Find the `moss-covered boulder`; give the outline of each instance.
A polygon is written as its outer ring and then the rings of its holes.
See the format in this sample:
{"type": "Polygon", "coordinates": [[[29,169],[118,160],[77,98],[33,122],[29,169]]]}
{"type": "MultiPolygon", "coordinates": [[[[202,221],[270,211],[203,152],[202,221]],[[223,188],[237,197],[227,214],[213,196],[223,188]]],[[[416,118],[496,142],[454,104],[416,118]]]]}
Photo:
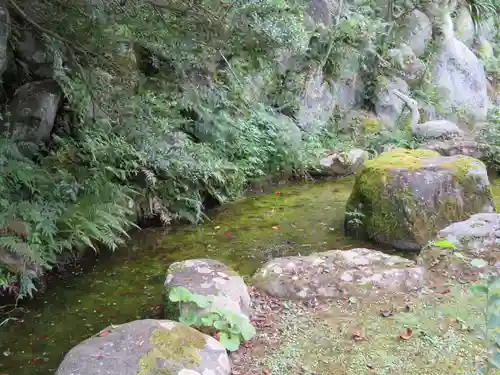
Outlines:
{"type": "Polygon", "coordinates": [[[70,350],[66,355],[55,375],[174,375],[227,375],[231,373],[230,362],[225,348],[213,338],[203,334],[190,327],[174,322],[166,320],[139,320],[118,326],[109,327],[70,350]]]}
{"type": "Polygon", "coordinates": [[[396,149],[382,154],[376,159],[366,162],[356,175],[355,185],[346,207],[345,229],[352,236],[368,238],[378,243],[389,245],[402,250],[419,250],[437,235],[439,230],[454,222],[465,220],[474,214],[482,212],[494,212],[495,208],[490,191],[490,185],[486,169],[482,162],[473,158],[459,155],[447,157],[431,150],[416,150],[396,149]]]}
{"type": "Polygon", "coordinates": [[[167,319],[177,319],[180,315],[185,316],[191,312],[198,314],[206,311],[191,303],[180,303],[180,312],[179,309],[179,303],[170,303],[168,296],[171,289],[177,287],[183,287],[189,290],[193,294],[201,295],[212,298],[211,308],[220,308],[241,315],[245,317],[249,317],[251,310],[251,302],[248,289],[243,279],[233,270],[219,261],[208,259],[193,259],[174,263],[169,267],[164,285],[165,287],[164,297],[165,305],[165,314],[167,319]]]}

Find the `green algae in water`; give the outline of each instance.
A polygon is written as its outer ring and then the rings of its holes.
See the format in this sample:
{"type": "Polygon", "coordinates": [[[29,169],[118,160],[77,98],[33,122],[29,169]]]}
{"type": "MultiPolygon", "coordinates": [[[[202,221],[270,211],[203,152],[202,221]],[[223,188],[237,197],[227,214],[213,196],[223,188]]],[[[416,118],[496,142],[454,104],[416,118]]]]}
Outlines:
{"type": "Polygon", "coordinates": [[[212,221],[200,226],[189,226],[177,231],[147,230],[136,233],[126,247],[96,264],[93,270],[68,281],[64,281],[28,306],[32,310],[23,317],[23,322],[14,322],[0,329],[0,352],[12,353],[0,361],[0,373],[20,375],[50,374],[56,370],[65,353],[74,346],[103,328],[112,324],[121,324],[140,318],[143,313],[161,302],[165,272],[172,262],[193,258],[213,258],[225,263],[244,276],[249,276],[268,258],[286,255],[304,254],[332,249],[350,248],[369,245],[343,236],[344,207],[352,188],[353,178],[348,178],[330,182],[277,187],[272,194],[249,197],[223,207],[211,216],[212,221]]]}
{"type": "MultiPolygon", "coordinates": [[[[332,182],[288,186],[276,188],[272,194],[246,198],[223,207],[212,216],[212,221],[197,227],[191,226],[170,233],[164,230],[148,230],[134,234],[127,246],[106,259],[97,263],[94,269],[67,282],[63,282],[29,305],[32,310],[25,315],[22,322],[14,322],[0,329],[0,353],[7,352],[10,356],[2,356],[0,363],[0,373],[12,375],[45,375],[54,373],[66,352],[85,339],[111,324],[121,324],[137,319],[153,305],[161,303],[164,276],[169,265],[175,261],[193,258],[211,258],[219,260],[236,270],[243,276],[250,276],[266,258],[286,255],[303,254],[326,250],[359,247],[372,247],[368,244],[347,238],[342,233],[345,205],[353,185],[353,177],[332,182]],[[280,230],[274,230],[272,226],[278,226],[280,230]]],[[[498,207],[500,207],[500,179],[492,189],[498,207]]]]}

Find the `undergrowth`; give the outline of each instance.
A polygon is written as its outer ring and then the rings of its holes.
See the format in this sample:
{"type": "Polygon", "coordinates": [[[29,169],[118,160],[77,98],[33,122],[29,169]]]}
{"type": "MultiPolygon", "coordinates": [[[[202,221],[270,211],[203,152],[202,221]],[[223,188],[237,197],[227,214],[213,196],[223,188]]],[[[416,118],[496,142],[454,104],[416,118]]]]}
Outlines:
{"type": "MultiPolygon", "coordinates": [[[[219,204],[238,196],[249,182],[267,176],[304,176],[316,166],[319,155],[325,150],[356,142],[355,136],[346,140],[339,135],[333,118],[329,125],[305,132],[293,118],[310,72],[320,71],[328,82],[349,77],[356,70],[366,83],[364,105],[370,110],[373,106],[372,89],[379,76],[391,76],[396,70],[389,57],[398,48],[393,39],[397,23],[421,3],[396,0],[381,5],[369,0],[342,3],[342,17],[334,17],[332,28],[311,27],[305,16],[309,2],[298,0],[265,0],[253,2],[203,0],[199,1],[129,1],[45,0],[24,3],[8,0],[12,26],[10,41],[15,53],[23,29],[38,36],[52,63],[52,75],[63,89],[65,101],[51,140],[46,144],[25,144],[2,137],[0,151],[0,294],[31,295],[36,288],[34,281],[46,271],[89,248],[119,248],[131,227],[153,219],[167,225],[174,221],[199,222],[207,205],[219,204]],[[288,55],[299,62],[281,69],[280,55],[288,55]]],[[[377,153],[381,144],[388,142],[414,148],[416,143],[405,135],[382,133],[370,141],[377,153]]],[[[15,88],[33,79],[30,67],[20,63],[14,81],[5,83],[15,88]]],[[[477,14],[485,13],[479,5],[477,14]]]]}

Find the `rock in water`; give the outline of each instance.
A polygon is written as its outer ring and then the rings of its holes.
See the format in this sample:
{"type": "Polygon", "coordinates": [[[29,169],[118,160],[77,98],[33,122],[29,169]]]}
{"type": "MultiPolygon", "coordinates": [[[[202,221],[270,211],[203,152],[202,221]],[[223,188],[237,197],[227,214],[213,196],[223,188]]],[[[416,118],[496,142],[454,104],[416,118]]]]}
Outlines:
{"type": "Polygon", "coordinates": [[[360,248],[349,250],[335,250],[304,256],[293,256],[274,259],[263,266],[253,277],[253,282],[256,287],[275,297],[295,299],[332,298],[341,298],[345,296],[361,296],[371,292],[408,292],[418,290],[423,286],[424,274],[423,268],[416,267],[414,262],[398,256],[391,256],[378,251],[360,248]]]}
{"type": "Polygon", "coordinates": [[[225,348],[215,339],[192,328],[173,321],[148,319],[135,321],[118,326],[107,328],[97,335],[86,340],[69,351],[60,365],[55,375],[149,375],[153,374],[192,375],[227,375],[231,373],[230,362],[225,348]]]}
{"type": "Polygon", "coordinates": [[[438,240],[444,240],[454,245],[454,249],[444,246],[430,246],[423,249],[418,259],[418,263],[437,272],[437,273],[446,277],[451,277],[465,279],[469,277],[477,278],[480,273],[485,273],[486,271],[499,273],[500,269],[500,214],[494,213],[481,213],[475,215],[464,221],[453,223],[439,232],[438,240]]]}
{"type": "Polygon", "coordinates": [[[486,169],[482,162],[473,158],[459,155],[446,157],[430,150],[416,150],[396,149],[382,154],[376,159],[366,162],[356,175],[355,185],[347,204],[345,226],[347,234],[362,237],[366,237],[382,244],[386,244],[402,250],[419,250],[437,235],[439,230],[454,222],[464,220],[477,213],[484,212],[496,212],[490,190],[490,185],[486,169]]]}
{"type": "MultiPolygon", "coordinates": [[[[177,318],[178,311],[172,310],[171,302],[168,299],[168,294],[172,287],[184,287],[194,294],[206,296],[213,296],[213,308],[221,308],[246,317],[250,316],[251,310],[251,302],[247,287],[241,277],[233,270],[222,263],[215,260],[207,259],[193,259],[174,263],[168,268],[165,284],[165,301],[166,313],[173,312],[174,316],[167,316],[167,318],[177,318]]],[[[184,316],[190,311],[200,313],[204,310],[190,304],[181,304],[181,309],[180,314],[184,316]]]]}

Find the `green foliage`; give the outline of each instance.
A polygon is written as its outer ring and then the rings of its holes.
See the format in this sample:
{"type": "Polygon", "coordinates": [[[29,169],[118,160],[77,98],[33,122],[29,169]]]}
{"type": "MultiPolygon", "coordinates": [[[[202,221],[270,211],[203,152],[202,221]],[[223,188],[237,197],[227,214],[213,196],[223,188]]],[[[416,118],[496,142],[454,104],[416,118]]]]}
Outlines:
{"type": "Polygon", "coordinates": [[[365,214],[360,210],[356,208],[354,210],[350,211],[346,211],[345,214],[347,218],[349,224],[355,228],[359,228],[363,223],[363,219],[365,218],[365,214]]]}
{"type": "Polygon", "coordinates": [[[486,165],[493,170],[500,171],[500,107],[496,106],[491,109],[488,115],[488,125],[483,127],[480,132],[478,139],[483,143],[488,146],[485,152],[483,159],[486,165]]]}
{"type": "Polygon", "coordinates": [[[191,303],[202,309],[207,309],[202,313],[195,313],[191,311],[179,318],[180,322],[187,325],[192,326],[211,329],[220,334],[219,339],[228,351],[236,351],[242,342],[250,340],[256,335],[255,329],[248,319],[239,314],[223,309],[212,307],[213,302],[212,298],[192,293],[187,289],[183,287],[175,287],[170,290],[169,297],[170,302],[179,303],[179,307],[183,303],[191,303]]]}
{"type": "Polygon", "coordinates": [[[97,2],[74,0],[67,2],[42,0],[33,4],[29,12],[12,6],[13,22],[22,29],[35,23],[34,32],[40,33],[53,60],[54,76],[63,88],[66,100],[65,109],[71,129],[58,129],[47,149],[2,139],[0,151],[0,228],[4,228],[0,237],[0,287],[6,292],[13,291],[20,296],[31,295],[35,288],[34,279],[74,254],[89,248],[97,250],[102,247],[115,249],[122,244],[127,232],[137,220],[159,219],[164,225],[176,221],[200,222],[207,202],[221,203],[239,195],[250,181],[265,175],[286,176],[303,173],[323,145],[318,135],[302,136],[291,125],[279,120],[266,90],[256,101],[249,94],[259,91],[247,78],[259,70],[270,83],[278,76],[275,52],[279,49],[304,52],[309,40],[303,23],[304,6],[301,1],[274,1],[222,3],[209,0],[193,3],[173,0],[145,2],[136,0],[97,2]],[[26,145],[34,149],[35,157],[26,157],[26,145]]]}
{"type": "MultiPolygon", "coordinates": [[[[500,369],[500,277],[496,276],[486,275],[482,283],[475,284],[470,288],[473,292],[487,297],[487,304],[485,308],[485,323],[480,332],[480,337],[487,343],[489,350],[489,355],[486,369],[477,369],[478,373],[484,375],[490,374],[495,369],[500,369]]],[[[476,258],[471,263],[475,261],[477,262],[476,258]]]]}

